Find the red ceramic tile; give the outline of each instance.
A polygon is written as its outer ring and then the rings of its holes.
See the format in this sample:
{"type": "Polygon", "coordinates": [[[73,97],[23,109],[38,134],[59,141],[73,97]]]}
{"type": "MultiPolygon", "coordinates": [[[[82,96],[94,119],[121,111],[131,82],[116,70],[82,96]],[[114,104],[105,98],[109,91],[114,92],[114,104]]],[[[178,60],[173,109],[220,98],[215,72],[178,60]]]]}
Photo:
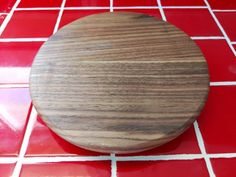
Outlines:
{"type": "Polygon", "coordinates": [[[9,156],[18,154],[21,144],[25,128],[27,116],[29,110],[30,104],[30,98],[28,89],[22,88],[15,89],[11,88],[9,89],[0,89],[0,141],[0,156],[9,156]]]}
{"type": "Polygon", "coordinates": [[[226,158],[222,159],[211,159],[212,165],[214,169],[214,173],[215,171],[216,176],[223,177],[230,177],[235,175],[236,173],[236,158],[226,158]]]}
{"type": "Polygon", "coordinates": [[[186,32],[188,35],[193,36],[222,36],[222,35],[211,15],[207,9],[164,9],[165,14],[168,22],[169,22],[175,25],[179,28],[186,32]]]}
{"type": "Polygon", "coordinates": [[[0,164],[0,173],[1,177],[10,177],[12,175],[15,165],[16,164],[0,164]]]}
{"type": "Polygon", "coordinates": [[[235,81],[236,79],[236,58],[233,54],[225,40],[196,40],[198,41],[194,41],[199,45],[207,61],[209,69],[210,76],[210,80],[213,81],[235,81]]]}
{"type": "Polygon", "coordinates": [[[103,161],[99,162],[76,162],[46,163],[27,165],[23,165],[23,166],[20,177],[46,177],[44,176],[51,177],[56,177],[54,176],[61,177],[76,177],[110,177],[110,162],[108,161],[103,161]]]}
{"type": "Polygon", "coordinates": [[[31,66],[33,60],[40,47],[43,43],[44,42],[0,42],[0,48],[3,50],[0,50],[0,59],[1,57],[0,63],[0,67],[5,66],[12,67],[12,66],[16,67],[21,66],[31,66]]]}
{"type": "Polygon", "coordinates": [[[234,47],[235,51],[236,49],[236,44],[232,46],[234,47]]]}
{"type": "Polygon", "coordinates": [[[113,0],[113,5],[116,6],[157,6],[157,0],[140,0],[136,1],[132,0],[113,0]]]}
{"type": "Polygon", "coordinates": [[[0,12],[9,12],[12,8],[14,5],[16,1],[17,0],[2,0],[0,3],[0,12]]]}
{"type": "Polygon", "coordinates": [[[235,139],[236,135],[236,130],[235,125],[236,121],[235,117],[236,113],[235,104],[236,106],[236,86],[212,86],[209,93],[209,97],[204,109],[199,119],[199,123],[200,129],[202,133],[206,148],[207,152],[211,153],[236,152],[236,143],[235,139]]]}
{"type": "Polygon", "coordinates": [[[162,7],[163,6],[205,6],[204,0],[161,0],[162,7]]]}
{"type": "Polygon", "coordinates": [[[74,146],[58,136],[47,127],[43,122],[39,116],[38,119],[33,129],[26,154],[28,156],[53,156],[60,155],[58,156],[75,155],[91,156],[94,155],[100,155],[102,154],[90,151],[74,146]]]}
{"type": "Polygon", "coordinates": [[[160,11],[157,9],[129,9],[121,10],[123,9],[119,10],[121,9],[117,10],[113,10],[116,11],[120,11],[131,12],[135,12],[147,14],[151,16],[157,17],[157,18],[161,19],[160,11]]]}
{"type": "Polygon", "coordinates": [[[64,10],[61,20],[59,27],[61,27],[71,22],[72,22],[77,19],[90,15],[104,12],[108,12],[110,10],[64,10]]]}
{"type": "Polygon", "coordinates": [[[236,22],[235,24],[236,16],[236,12],[228,12],[224,13],[220,12],[221,13],[215,13],[217,17],[224,29],[231,41],[236,41],[236,22]]]}
{"type": "Polygon", "coordinates": [[[9,38],[20,37],[48,37],[53,33],[54,26],[55,26],[59,11],[55,10],[45,11],[47,10],[42,10],[38,11],[34,10],[35,11],[17,11],[14,13],[12,18],[3,33],[1,37],[5,37],[9,38]]]}
{"type": "Polygon", "coordinates": [[[110,5],[110,0],[67,0],[66,3],[66,7],[75,7],[90,6],[105,6],[109,7],[110,5]]]}
{"type": "Polygon", "coordinates": [[[205,177],[209,177],[204,160],[186,160],[180,161],[170,160],[168,161],[158,161],[152,162],[148,161],[142,162],[118,162],[117,166],[118,170],[118,177],[156,177],[154,176],[163,177],[200,177],[198,176],[205,177]]]}
{"type": "Polygon", "coordinates": [[[142,152],[141,153],[129,154],[132,155],[154,155],[173,154],[196,154],[200,153],[200,152],[195,134],[193,126],[191,126],[188,130],[178,137],[168,143],[156,148],[151,150],[142,152]]]}
{"type": "Polygon", "coordinates": [[[0,13],[0,27],[3,22],[6,16],[7,15],[1,15],[0,13]]]}
{"type": "Polygon", "coordinates": [[[35,0],[21,0],[20,4],[17,6],[21,8],[34,7],[60,7],[62,2],[62,0],[43,0],[39,1],[35,0]]]}
{"type": "Polygon", "coordinates": [[[29,79],[30,68],[28,67],[0,67],[0,84],[7,84],[24,83],[28,83],[29,79]]]}
{"type": "Polygon", "coordinates": [[[236,9],[236,1],[232,0],[208,0],[209,3],[213,10],[214,9],[236,9]]]}

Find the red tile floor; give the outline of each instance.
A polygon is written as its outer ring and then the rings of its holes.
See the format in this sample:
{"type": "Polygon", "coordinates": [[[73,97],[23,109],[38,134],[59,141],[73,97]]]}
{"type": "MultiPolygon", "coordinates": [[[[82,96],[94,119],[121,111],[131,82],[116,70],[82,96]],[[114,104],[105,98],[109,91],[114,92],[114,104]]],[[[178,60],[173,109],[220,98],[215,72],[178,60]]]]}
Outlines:
{"type": "Polygon", "coordinates": [[[118,177],[156,177],[182,177],[186,176],[207,177],[234,177],[236,172],[236,90],[236,1],[228,0],[223,1],[215,0],[94,0],[46,0],[42,1],[24,0],[5,0],[0,2],[0,137],[0,177],[37,177],[46,176],[50,177],[57,176],[118,177]],[[149,14],[170,22],[186,32],[200,47],[208,63],[211,83],[209,97],[204,109],[198,119],[191,128],[176,139],[160,147],[141,153],[121,155],[109,154],[104,154],[88,151],[74,146],[55,135],[42,121],[32,106],[29,94],[28,83],[30,68],[35,55],[44,41],[61,27],[78,18],[92,14],[108,11],[131,11],[149,14]]]}

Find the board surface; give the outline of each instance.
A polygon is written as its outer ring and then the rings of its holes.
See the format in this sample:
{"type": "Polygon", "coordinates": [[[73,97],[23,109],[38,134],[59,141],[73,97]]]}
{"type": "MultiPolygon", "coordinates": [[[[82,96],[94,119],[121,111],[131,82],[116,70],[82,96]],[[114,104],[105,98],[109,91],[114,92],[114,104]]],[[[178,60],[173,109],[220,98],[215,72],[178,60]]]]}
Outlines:
{"type": "Polygon", "coordinates": [[[30,91],[34,106],[43,119],[52,130],[71,143],[90,150],[103,152],[126,153],[143,151],[160,145],[173,139],[189,127],[199,114],[207,97],[209,86],[209,80],[207,64],[200,50],[188,36],[174,26],[150,16],[138,13],[117,12],[92,15],[78,20],[63,28],[49,39],[41,48],[36,56],[31,70],[30,81],[30,91]]]}

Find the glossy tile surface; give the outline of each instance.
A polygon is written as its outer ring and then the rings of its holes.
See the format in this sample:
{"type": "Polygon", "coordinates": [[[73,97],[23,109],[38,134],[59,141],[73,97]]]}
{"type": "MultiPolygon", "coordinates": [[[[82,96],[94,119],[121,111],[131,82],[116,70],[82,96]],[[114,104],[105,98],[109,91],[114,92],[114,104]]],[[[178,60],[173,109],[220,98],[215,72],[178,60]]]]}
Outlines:
{"type": "Polygon", "coordinates": [[[182,161],[177,161],[171,160],[173,161],[167,161],[147,162],[118,162],[118,169],[119,169],[118,173],[118,177],[144,177],[142,176],[148,177],[152,177],[156,176],[161,177],[181,177],[186,176],[197,177],[201,176],[202,177],[208,177],[208,173],[205,164],[206,163],[202,160],[182,161]]]}
{"type": "Polygon", "coordinates": [[[235,24],[236,18],[236,11],[234,12],[220,12],[216,13],[216,15],[224,29],[230,39],[230,40],[235,41],[236,41],[236,22],[235,24]]]}
{"type": "Polygon", "coordinates": [[[5,13],[10,11],[11,10],[13,6],[16,1],[17,0],[2,0],[0,4],[0,13],[3,12],[5,13]]]}
{"type": "MultiPolygon", "coordinates": [[[[227,84],[223,86],[211,86],[208,100],[204,109],[198,120],[199,130],[193,126],[177,138],[164,145],[148,151],[132,154],[117,155],[117,158],[128,158],[133,160],[117,161],[117,170],[115,164],[111,165],[111,160],[103,161],[100,155],[109,157],[110,154],[104,154],[88,151],[70,144],[58,136],[45,125],[39,116],[35,124],[30,125],[32,134],[29,130],[25,139],[27,143],[26,152],[23,158],[27,158],[31,164],[23,164],[20,174],[21,177],[41,177],[45,176],[52,177],[56,176],[63,177],[73,176],[86,177],[151,177],[155,176],[162,177],[209,177],[210,171],[207,167],[199,147],[199,136],[202,136],[202,140],[207,153],[211,155],[220,155],[224,158],[210,158],[213,173],[218,177],[234,177],[236,172],[236,143],[235,139],[236,135],[235,123],[236,107],[236,58],[225,39],[210,39],[210,37],[218,37],[223,35],[206,7],[204,0],[160,0],[164,10],[164,14],[169,22],[175,25],[192,37],[204,37],[200,40],[195,40],[196,44],[200,47],[207,61],[212,84],[227,84]],[[46,163],[57,158],[62,158],[70,162],[52,162],[46,163]],[[73,162],[69,157],[78,158],[84,158],[83,162],[77,161],[73,162]],[[89,161],[88,158],[96,158],[100,161],[89,161]],[[33,160],[42,160],[42,163],[34,163],[33,160]],[[174,160],[178,157],[185,158],[182,160],[174,160]],[[232,157],[226,158],[225,152],[232,157]],[[196,8],[196,6],[205,6],[205,8],[196,8]],[[188,157],[198,157],[194,160],[188,157]],[[173,6],[168,10],[166,6],[173,6]],[[155,160],[149,161],[154,156],[155,160]],[[138,161],[135,157],[144,161],[138,161]],[[198,140],[196,135],[197,130],[198,140]]],[[[35,41],[41,38],[47,38],[52,34],[58,19],[60,28],[73,21],[91,14],[100,13],[109,11],[110,5],[110,0],[67,0],[65,5],[68,10],[63,10],[62,17],[58,17],[62,0],[21,0],[17,8],[27,8],[27,10],[16,10],[6,24],[6,28],[0,27],[3,32],[0,38],[0,177],[11,177],[16,163],[8,164],[10,158],[19,156],[20,150],[28,121],[31,101],[29,95],[28,82],[31,64],[43,41],[35,41]],[[9,40],[10,37],[11,42],[4,42],[3,39],[9,40]],[[44,8],[54,8],[58,10],[50,10],[44,8]],[[29,37],[33,40],[27,42],[29,37]],[[3,158],[8,158],[5,162],[3,158]]],[[[236,0],[207,0],[213,9],[235,10],[226,12],[213,12],[225,31],[236,50],[236,11],[236,0]]],[[[162,18],[158,7],[157,0],[113,0],[114,11],[121,11],[138,12],[162,18]]],[[[17,0],[1,0],[0,5],[0,25],[1,25],[17,0]]]]}
{"type": "Polygon", "coordinates": [[[44,176],[51,177],[56,177],[54,176],[61,177],[70,177],[74,176],[79,177],[110,177],[110,162],[108,161],[104,161],[100,162],[76,162],[46,163],[28,165],[24,165],[22,169],[22,171],[20,177],[46,177],[44,176]]]}
{"type": "Polygon", "coordinates": [[[164,9],[165,14],[168,21],[176,26],[181,29],[189,35],[192,36],[222,36],[222,35],[216,24],[207,9],[164,9]]]}
{"type": "Polygon", "coordinates": [[[6,15],[2,14],[0,14],[0,27],[6,17],[6,15]]]}
{"type": "Polygon", "coordinates": [[[213,81],[232,81],[236,80],[236,58],[233,54],[225,40],[196,40],[195,42],[198,44],[202,51],[207,61],[209,69],[210,76],[210,80],[213,81]]]}
{"type": "Polygon", "coordinates": [[[217,176],[222,177],[230,177],[233,175],[231,174],[236,174],[236,158],[232,158],[230,159],[212,159],[211,161],[214,169],[217,176]]]}
{"type": "Polygon", "coordinates": [[[125,0],[113,0],[114,7],[115,6],[157,6],[157,1],[155,0],[141,0],[135,1],[129,0],[131,1],[125,0]]]}
{"type": "Polygon", "coordinates": [[[49,37],[53,32],[54,26],[55,26],[59,11],[57,10],[51,10],[49,11],[45,10],[42,10],[38,11],[16,11],[13,15],[11,20],[4,31],[1,37],[6,38],[21,38],[26,37],[24,38],[41,37],[49,37]]]}
{"type": "Polygon", "coordinates": [[[100,6],[105,6],[109,7],[110,5],[110,0],[67,0],[66,3],[66,7],[76,7],[91,6],[95,6],[93,7],[100,6]]]}
{"type": "Polygon", "coordinates": [[[1,47],[0,54],[0,58],[1,58],[0,62],[0,66],[9,67],[22,67],[31,66],[32,63],[34,58],[42,44],[44,43],[42,42],[0,42],[0,49],[1,47]]]}
{"type": "Polygon", "coordinates": [[[17,6],[21,8],[26,7],[60,7],[62,2],[62,0],[39,0],[41,1],[33,0],[21,0],[20,4],[17,6]]]}
{"type": "Polygon", "coordinates": [[[25,88],[10,88],[6,89],[0,88],[0,141],[0,157],[3,156],[14,156],[18,154],[21,146],[22,139],[24,134],[27,117],[30,106],[30,103],[29,90],[25,88]]]}
{"type": "Polygon", "coordinates": [[[220,86],[214,86],[216,87],[211,87],[209,95],[208,100],[202,113],[199,119],[199,124],[205,144],[207,152],[210,153],[236,152],[236,143],[235,139],[236,135],[235,120],[236,111],[235,107],[236,103],[236,86],[230,86],[226,87],[220,86]]]}
{"type": "Polygon", "coordinates": [[[0,164],[0,173],[1,177],[7,177],[11,176],[15,166],[15,164],[0,164]]]}
{"type": "Polygon", "coordinates": [[[124,10],[122,9],[118,9],[116,10],[115,8],[114,12],[124,11],[129,12],[134,12],[141,13],[156,17],[159,19],[161,19],[161,15],[159,10],[157,9],[128,9],[124,10]]]}
{"type": "Polygon", "coordinates": [[[236,9],[236,1],[232,0],[221,0],[223,1],[219,0],[208,0],[209,3],[213,9],[236,9]]]}
{"type": "Polygon", "coordinates": [[[86,16],[98,13],[108,12],[110,10],[72,10],[74,11],[70,10],[64,10],[60,23],[59,28],[60,26],[60,28],[69,23],[73,22],[73,21],[86,16]]]}
{"type": "Polygon", "coordinates": [[[204,0],[161,0],[162,6],[203,6],[205,5],[204,0]]]}

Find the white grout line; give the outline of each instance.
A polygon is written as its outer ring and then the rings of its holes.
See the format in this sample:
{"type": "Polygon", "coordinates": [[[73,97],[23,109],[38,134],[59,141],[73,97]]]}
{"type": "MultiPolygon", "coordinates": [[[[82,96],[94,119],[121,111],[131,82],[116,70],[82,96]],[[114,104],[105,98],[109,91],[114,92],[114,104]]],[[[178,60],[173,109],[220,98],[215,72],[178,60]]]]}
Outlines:
{"type": "Polygon", "coordinates": [[[0,84],[0,88],[28,88],[29,86],[29,84],[25,83],[20,83],[18,84],[0,84]]]}
{"type": "Polygon", "coordinates": [[[110,12],[111,12],[115,11],[113,9],[113,0],[110,0],[110,12]]]}
{"type": "MultiPolygon", "coordinates": [[[[177,160],[188,160],[203,159],[204,157],[213,158],[236,158],[236,153],[216,153],[212,154],[181,154],[161,155],[155,155],[135,156],[116,156],[112,154],[110,156],[106,155],[96,156],[46,156],[48,157],[43,156],[37,157],[25,157],[22,159],[22,163],[25,164],[29,164],[46,163],[69,162],[73,162],[94,161],[108,161],[112,160],[119,161],[156,161],[177,160]]],[[[0,164],[5,164],[14,163],[16,162],[18,158],[16,157],[0,157],[0,164]]],[[[116,168],[117,167],[112,166],[116,168]]]]}
{"type": "Polygon", "coordinates": [[[35,42],[46,41],[49,39],[47,38],[0,38],[0,42],[35,42]]]}
{"type": "Polygon", "coordinates": [[[109,7],[104,7],[106,6],[102,7],[104,6],[100,7],[94,7],[90,6],[88,7],[82,6],[84,7],[65,7],[64,10],[109,10],[110,9],[110,5],[109,7]]]}
{"type": "Polygon", "coordinates": [[[232,45],[236,44],[236,41],[232,41],[231,43],[232,45]]]}
{"type": "MultiPolygon", "coordinates": [[[[110,9],[110,7],[94,7],[91,6],[87,7],[65,7],[62,9],[67,10],[103,10],[110,9]]],[[[47,10],[59,10],[62,8],[58,7],[37,7],[33,8],[16,8],[16,11],[32,11],[47,10]]]]}
{"type": "MultiPolygon", "coordinates": [[[[109,9],[111,8],[111,4],[110,3],[110,7],[102,6],[96,6],[72,7],[64,7],[64,10],[90,10],[109,9]]],[[[159,9],[159,7],[157,6],[122,6],[114,7],[113,4],[113,0],[109,0],[112,1],[112,5],[113,9],[147,9],[159,9]]],[[[62,8],[58,7],[35,7],[31,8],[16,8],[15,11],[25,11],[42,10],[59,10],[62,8]]],[[[207,9],[207,6],[162,6],[163,9],[207,9]]]]}
{"type": "Polygon", "coordinates": [[[115,153],[114,155],[112,152],[111,157],[111,177],[117,177],[117,165],[115,153]]]}
{"type": "Polygon", "coordinates": [[[31,8],[16,8],[15,11],[33,11],[36,10],[34,11],[43,10],[59,10],[62,8],[58,7],[35,7],[31,8]]]}
{"type": "Polygon", "coordinates": [[[207,9],[207,6],[162,6],[163,9],[207,9]]]}
{"type": "Polygon", "coordinates": [[[16,157],[0,157],[0,164],[9,164],[16,163],[16,162],[18,158],[16,157]]]}
{"type": "Polygon", "coordinates": [[[209,174],[210,177],[215,177],[215,176],[212,166],[210,159],[207,155],[205,148],[204,141],[203,143],[203,138],[198,125],[197,121],[195,121],[194,124],[194,128],[196,135],[199,147],[201,152],[204,157],[209,174]]]}
{"type": "Polygon", "coordinates": [[[4,20],[0,27],[0,36],[1,36],[6,27],[10,20],[13,15],[14,11],[20,2],[22,0],[16,0],[15,4],[14,5],[4,20]]]}
{"type": "Polygon", "coordinates": [[[236,153],[219,153],[217,154],[208,154],[209,158],[236,158],[236,153]]]}
{"type": "Polygon", "coordinates": [[[206,155],[205,145],[204,144],[202,136],[200,131],[199,126],[196,120],[194,123],[194,128],[196,135],[198,143],[200,150],[203,155],[206,155]]]}
{"type": "Polygon", "coordinates": [[[221,82],[210,82],[210,86],[236,86],[236,81],[223,81],[221,82]]]}
{"type": "Polygon", "coordinates": [[[119,7],[113,7],[113,8],[118,10],[133,9],[159,9],[159,7],[157,6],[129,6],[131,7],[127,6],[129,7],[122,6],[124,7],[121,6],[119,7]]]}
{"type": "Polygon", "coordinates": [[[120,156],[116,157],[116,160],[119,161],[157,161],[174,160],[188,160],[201,159],[205,157],[201,154],[177,154],[175,155],[155,155],[151,156],[153,155],[141,156],[120,156]]]}
{"type": "Polygon", "coordinates": [[[62,157],[25,157],[23,160],[23,164],[31,164],[38,163],[49,162],[53,163],[60,162],[70,162],[87,161],[104,161],[111,160],[111,157],[109,156],[82,156],[68,157],[64,156],[62,157]]]}
{"type": "Polygon", "coordinates": [[[236,12],[236,9],[227,9],[223,10],[217,9],[211,10],[214,12],[236,12]]]}
{"type": "Polygon", "coordinates": [[[225,39],[225,37],[223,36],[194,36],[190,38],[193,40],[218,40],[225,39]]]}
{"type": "Polygon", "coordinates": [[[207,6],[209,11],[215,22],[219,28],[226,40],[230,48],[235,56],[236,56],[236,52],[232,44],[231,43],[231,42],[228,36],[224,30],[224,29],[215,15],[210,6],[207,0],[204,0],[204,1],[207,6]]]}
{"type": "Polygon", "coordinates": [[[161,16],[163,21],[167,21],[164,11],[161,4],[161,0],[157,0],[158,5],[161,16]]]}
{"type": "Polygon", "coordinates": [[[58,31],[60,22],[62,17],[63,11],[65,6],[66,0],[63,0],[61,5],[57,20],[54,28],[53,33],[54,34],[58,31]]]}
{"type": "Polygon", "coordinates": [[[32,130],[37,118],[37,113],[34,107],[32,107],[32,108],[29,119],[27,125],[23,140],[20,151],[18,160],[14,169],[13,174],[11,177],[19,177],[22,166],[23,161],[24,157],[25,154],[27,149],[30,137],[32,130]]]}

